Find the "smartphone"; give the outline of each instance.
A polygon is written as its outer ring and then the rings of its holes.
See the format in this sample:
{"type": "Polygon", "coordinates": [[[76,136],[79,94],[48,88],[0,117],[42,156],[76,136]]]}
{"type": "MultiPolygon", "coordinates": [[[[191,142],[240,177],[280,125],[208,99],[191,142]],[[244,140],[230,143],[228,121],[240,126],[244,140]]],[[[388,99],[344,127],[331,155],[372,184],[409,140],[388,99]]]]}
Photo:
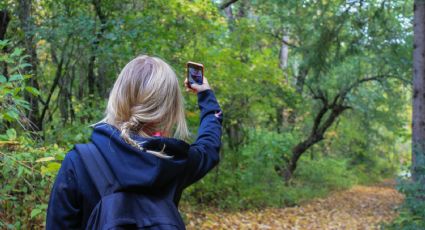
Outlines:
{"type": "Polygon", "coordinates": [[[204,68],[203,64],[193,62],[189,61],[186,65],[187,65],[187,78],[189,82],[189,86],[195,83],[201,85],[203,84],[204,68]]]}

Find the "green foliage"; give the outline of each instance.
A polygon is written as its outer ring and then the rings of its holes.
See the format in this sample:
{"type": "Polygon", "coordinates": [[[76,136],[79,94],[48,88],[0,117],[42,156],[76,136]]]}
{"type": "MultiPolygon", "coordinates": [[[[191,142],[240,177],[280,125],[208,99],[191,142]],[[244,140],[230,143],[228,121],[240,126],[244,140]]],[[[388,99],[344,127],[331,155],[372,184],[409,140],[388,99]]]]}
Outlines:
{"type": "MultiPolygon", "coordinates": [[[[0,131],[5,130],[4,134],[0,134],[0,163],[2,183],[0,190],[0,204],[1,208],[0,221],[0,228],[5,229],[29,229],[35,226],[39,226],[43,223],[44,217],[47,207],[48,195],[55,175],[60,166],[60,162],[64,156],[64,150],[55,145],[50,147],[34,148],[38,145],[30,139],[28,133],[25,129],[29,127],[28,120],[25,116],[27,111],[30,110],[29,104],[24,97],[25,91],[33,96],[41,95],[38,90],[26,84],[31,75],[22,74],[23,69],[29,65],[25,62],[26,55],[23,55],[23,49],[16,48],[10,53],[1,53],[0,60],[8,64],[8,76],[0,75],[0,131]]],[[[0,51],[4,47],[10,44],[6,41],[0,41],[0,51]]]]}
{"type": "Polygon", "coordinates": [[[90,107],[86,107],[90,100],[94,100],[92,96],[86,100],[72,102],[74,107],[75,115],[75,121],[71,123],[64,121],[64,119],[55,119],[48,123],[48,131],[45,136],[45,143],[53,143],[57,144],[61,146],[66,146],[70,147],[77,143],[83,143],[88,142],[92,129],[90,126],[101,120],[103,117],[103,110],[106,106],[106,100],[99,98],[95,99],[97,100],[96,106],[90,107]],[[85,120],[89,120],[91,122],[80,122],[85,120]]]}
{"type": "MultiPolygon", "coordinates": [[[[25,80],[31,77],[31,75],[27,75],[21,74],[22,69],[30,65],[24,60],[27,56],[23,54],[23,50],[19,48],[15,48],[11,53],[1,53],[0,62],[4,62],[11,66],[7,76],[0,74],[0,124],[7,122],[20,122],[25,110],[29,110],[29,103],[22,97],[25,91],[30,93],[35,96],[39,95],[39,91],[36,89],[25,84],[25,80]]],[[[9,44],[9,42],[0,40],[0,50],[9,44]]],[[[1,128],[4,128],[3,125],[0,125],[1,128]]]]}
{"type": "Polygon", "coordinates": [[[273,168],[280,160],[280,151],[288,152],[297,138],[288,133],[286,135],[262,130],[257,130],[249,132],[249,137],[245,145],[237,152],[224,152],[220,165],[205,178],[193,186],[189,187],[184,195],[184,200],[195,206],[212,205],[226,209],[243,209],[267,207],[280,207],[284,205],[295,205],[312,198],[325,196],[332,191],[346,189],[355,184],[380,180],[381,175],[370,173],[366,180],[365,176],[366,172],[361,172],[359,167],[349,164],[352,160],[348,158],[322,157],[319,151],[312,153],[313,159],[305,157],[299,162],[299,166],[291,183],[287,186],[273,168]]]}
{"type": "Polygon", "coordinates": [[[305,183],[319,190],[324,189],[327,191],[341,189],[345,189],[350,187],[357,182],[356,176],[349,168],[347,159],[337,159],[327,158],[315,160],[304,158],[300,163],[300,168],[296,172],[296,177],[301,183],[305,183]]]}
{"type": "Polygon", "coordinates": [[[17,136],[15,129],[11,128],[6,131],[6,134],[4,134],[0,135],[0,140],[7,141],[12,141],[16,140],[17,136]]]}
{"type": "Polygon", "coordinates": [[[247,143],[237,152],[224,152],[220,164],[217,169],[213,170],[207,177],[187,190],[184,199],[193,204],[213,204],[221,208],[232,209],[239,209],[254,208],[266,206],[280,206],[285,202],[281,196],[284,190],[284,184],[274,170],[275,163],[279,160],[277,152],[282,149],[288,149],[294,140],[290,134],[286,135],[280,135],[276,133],[259,130],[255,132],[251,132],[247,143]]]}
{"type": "MultiPolygon", "coordinates": [[[[1,188],[1,203],[5,211],[0,213],[0,228],[28,229],[41,224],[45,211],[50,187],[65,152],[76,143],[86,142],[92,132],[89,126],[102,118],[108,92],[122,67],[139,53],[161,57],[172,65],[182,84],[185,74],[184,63],[190,60],[205,64],[205,74],[214,90],[225,115],[221,165],[198,183],[188,188],[183,195],[185,201],[193,205],[212,206],[228,209],[240,209],[292,205],[359,183],[371,183],[394,175],[410,151],[410,89],[409,82],[411,63],[411,1],[358,1],[349,5],[346,0],[330,1],[238,1],[232,5],[233,14],[232,18],[217,7],[222,1],[147,0],[135,1],[100,1],[102,16],[94,8],[93,1],[48,0],[31,2],[34,11],[26,23],[17,15],[23,15],[21,3],[5,0],[0,6],[10,11],[12,17],[6,35],[10,42],[0,41],[0,71],[8,76],[0,75],[0,141],[9,143],[0,147],[0,163],[5,186],[1,188]],[[301,157],[293,180],[286,185],[275,170],[276,166],[285,166],[285,160],[290,159],[292,148],[309,136],[316,116],[323,102],[317,96],[319,92],[330,100],[359,80],[374,76],[384,76],[385,79],[363,83],[348,93],[343,104],[350,107],[326,132],[323,141],[313,146],[301,157]],[[31,131],[21,127],[31,127],[31,122],[26,117],[30,110],[37,117],[44,111],[43,128],[35,141],[31,131]],[[288,35],[288,59],[286,68],[278,67],[283,35],[288,35]],[[88,74],[92,69],[95,80],[93,88],[89,89],[88,74]],[[35,48],[35,54],[30,52],[31,47],[35,48]],[[37,103],[30,104],[28,98],[37,103]]],[[[187,119],[191,130],[194,135],[200,120],[195,96],[184,93],[187,119]]],[[[406,218],[420,216],[416,210],[403,213],[406,218]]],[[[413,200],[403,210],[412,210],[413,200]]]]}
{"type": "Polygon", "coordinates": [[[398,182],[398,190],[405,195],[405,201],[399,209],[399,216],[390,224],[385,226],[386,229],[403,230],[414,230],[425,229],[425,208],[424,189],[424,185],[419,183],[412,182],[410,178],[401,178],[398,182]]]}
{"type": "Polygon", "coordinates": [[[42,224],[44,220],[47,207],[47,203],[52,183],[62,160],[63,161],[65,149],[60,148],[56,145],[47,148],[45,147],[37,149],[33,147],[35,143],[21,136],[18,140],[20,144],[19,146],[8,147],[4,148],[0,147],[0,165],[3,185],[0,189],[0,205],[2,208],[2,212],[0,216],[0,228],[5,229],[29,229],[42,224]]]}
{"type": "MultiPolygon", "coordinates": [[[[387,159],[382,159],[382,158],[372,154],[363,154],[362,156],[363,161],[356,163],[352,163],[350,168],[353,170],[359,181],[358,183],[367,184],[375,183],[386,178],[394,178],[399,169],[399,166],[392,162],[387,159]]],[[[360,159],[353,159],[357,161],[360,159]]]]}

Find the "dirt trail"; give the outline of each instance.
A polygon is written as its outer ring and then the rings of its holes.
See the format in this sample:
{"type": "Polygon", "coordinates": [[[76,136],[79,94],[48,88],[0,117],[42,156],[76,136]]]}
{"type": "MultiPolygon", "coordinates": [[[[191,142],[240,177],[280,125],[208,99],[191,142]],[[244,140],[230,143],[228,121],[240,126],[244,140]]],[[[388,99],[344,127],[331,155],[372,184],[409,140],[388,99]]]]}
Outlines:
{"type": "Polygon", "coordinates": [[[403,196],[394,189],[394,182],[390,181],[385,182],[374,186],[355,186],[349,190],[343,191],[335,192],[326,198],[313,200],[299,206],[279,209],[271,208],[258,211],[230,212],[219,212],[211,211],[186,213],[189,221],[187,227],[189,230],[196,229],[310,229],[379,229],[380,223],[392,220],[397,215],[395,208],[399,206],[403,200],[403,196]]]}

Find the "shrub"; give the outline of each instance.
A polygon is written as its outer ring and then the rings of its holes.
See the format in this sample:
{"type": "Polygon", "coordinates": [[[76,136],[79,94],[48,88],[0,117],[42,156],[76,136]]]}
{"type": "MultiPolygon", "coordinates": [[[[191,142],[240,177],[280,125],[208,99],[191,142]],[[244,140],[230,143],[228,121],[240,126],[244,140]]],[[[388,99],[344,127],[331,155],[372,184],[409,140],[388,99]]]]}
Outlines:
{"type": "Polygon", "coordinates": [[[220,165],[212,172],[198,183],[188,188],[184,194],[183,200],[197,206],[213,206],[226,209],[243,209],[267,207],[279,207],[298,204],[303,201],[326,195],[329,191],[348,188],[358,182],[354,172],[348,168],[348,159],[330,158],[319,158],[315,161],[304,156],[299,162],[299,166],[290,185],[286,185],[283,180],[275,171],[276,164],[283,164],[280,158],[280,154],[289,152],[296,139],[292,134],[281,134],[259,130],[250,133],[247,143],[238,152],[225,152],[220,165]]]}
{"type": "Polygon", "coordinates": [[[298,183],[303,183],[318,189],[334,190],[345,189],[350,187],[358,181],[356,177],[351,170],[348,169],[348,159],[328,158],[324,158],[313,160],[306,158],[302,158],[299,162],[299,166],[295,174],[298,183]]]}
{"type": "Polygon", "coordinates": [[[397,189],[405,195],[405,200],[403,204],[399,210],[399,216],[390,224],[384,227],[388,229],[401,230],[414,230],[425,229],[425,208],[424,185],[419,183],[412,182],[409,178],[399,179],[397,189]]]}
{"type": "Polygon", "coordinates": [[[47,207],[48,198],[50,193],[51,186],[57,171],[64,156],[65,151],[55,145],[49,148],[33,148],[34,143],[30,143],[22,137],[18,139],[19,146],[0,148],[0,165],[3,185],[0,189],[0,205],[2,208],[0,215],[0,229],[32,229],[37,228],[42,225],[47,207]]]}
{"type": "Polygon", "coordinates": [[[388,178],[394,178],[400,166],[398,163],[391,162],[391,160],[380,157],[375,154],[371,153],[366,153],[362,155],[361,159],[357,156],[354,161],[352,159],[349,165],[351,170],[352,170],[358,179],[358,183],[364,184],[368,184],[375,183],[383,179],[388,178]]]}
{"type": "Polygon", "coordinates": [[[254,132],[250,131],[246,144],[242,146],[239,151],[227,151],[223,153],[220,165],[198,183],[188,188],[182,199],[194,205],[200,206],[207,204],[226,209],[239,209],[256,208],[266,206],[281,206],[284,202],[282,194],[284,191],[284,184],[282,180],[276,173],[274,169],[275,164],[280,161],[278,154],[286,150],[291,146],[293,138],[288,134],[286,135],[258,130],[254,132]]]}

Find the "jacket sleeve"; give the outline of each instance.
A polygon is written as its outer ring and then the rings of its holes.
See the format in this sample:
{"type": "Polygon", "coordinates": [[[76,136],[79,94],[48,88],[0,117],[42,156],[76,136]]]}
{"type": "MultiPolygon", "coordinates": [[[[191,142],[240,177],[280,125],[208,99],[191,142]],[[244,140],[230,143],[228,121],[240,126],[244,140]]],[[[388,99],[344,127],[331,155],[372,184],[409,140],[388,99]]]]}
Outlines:
{"type": "Polygon", "coordinates": [[[212,90],[206,90],[198,93],[198,103],[201,114],[200,115],[200,124],[196,141],[190,145],[189,152],[189,164],[187,177],[184,183],[186,187],[200,179],[208,173],[219,161],[219,151],[221,146],[222,126],[223,114],[212,90]]]}
{"type": "Polygon", "coordinates": [[[65,229],[80,229],[82,220],[81,209],[79,205],[79,195],[78,188],[74,166],[70,156],[72,152],[68,153],[63,161],[53,186],[51,193],[47,211],[46,224],[46,230],[65,229]]]}

